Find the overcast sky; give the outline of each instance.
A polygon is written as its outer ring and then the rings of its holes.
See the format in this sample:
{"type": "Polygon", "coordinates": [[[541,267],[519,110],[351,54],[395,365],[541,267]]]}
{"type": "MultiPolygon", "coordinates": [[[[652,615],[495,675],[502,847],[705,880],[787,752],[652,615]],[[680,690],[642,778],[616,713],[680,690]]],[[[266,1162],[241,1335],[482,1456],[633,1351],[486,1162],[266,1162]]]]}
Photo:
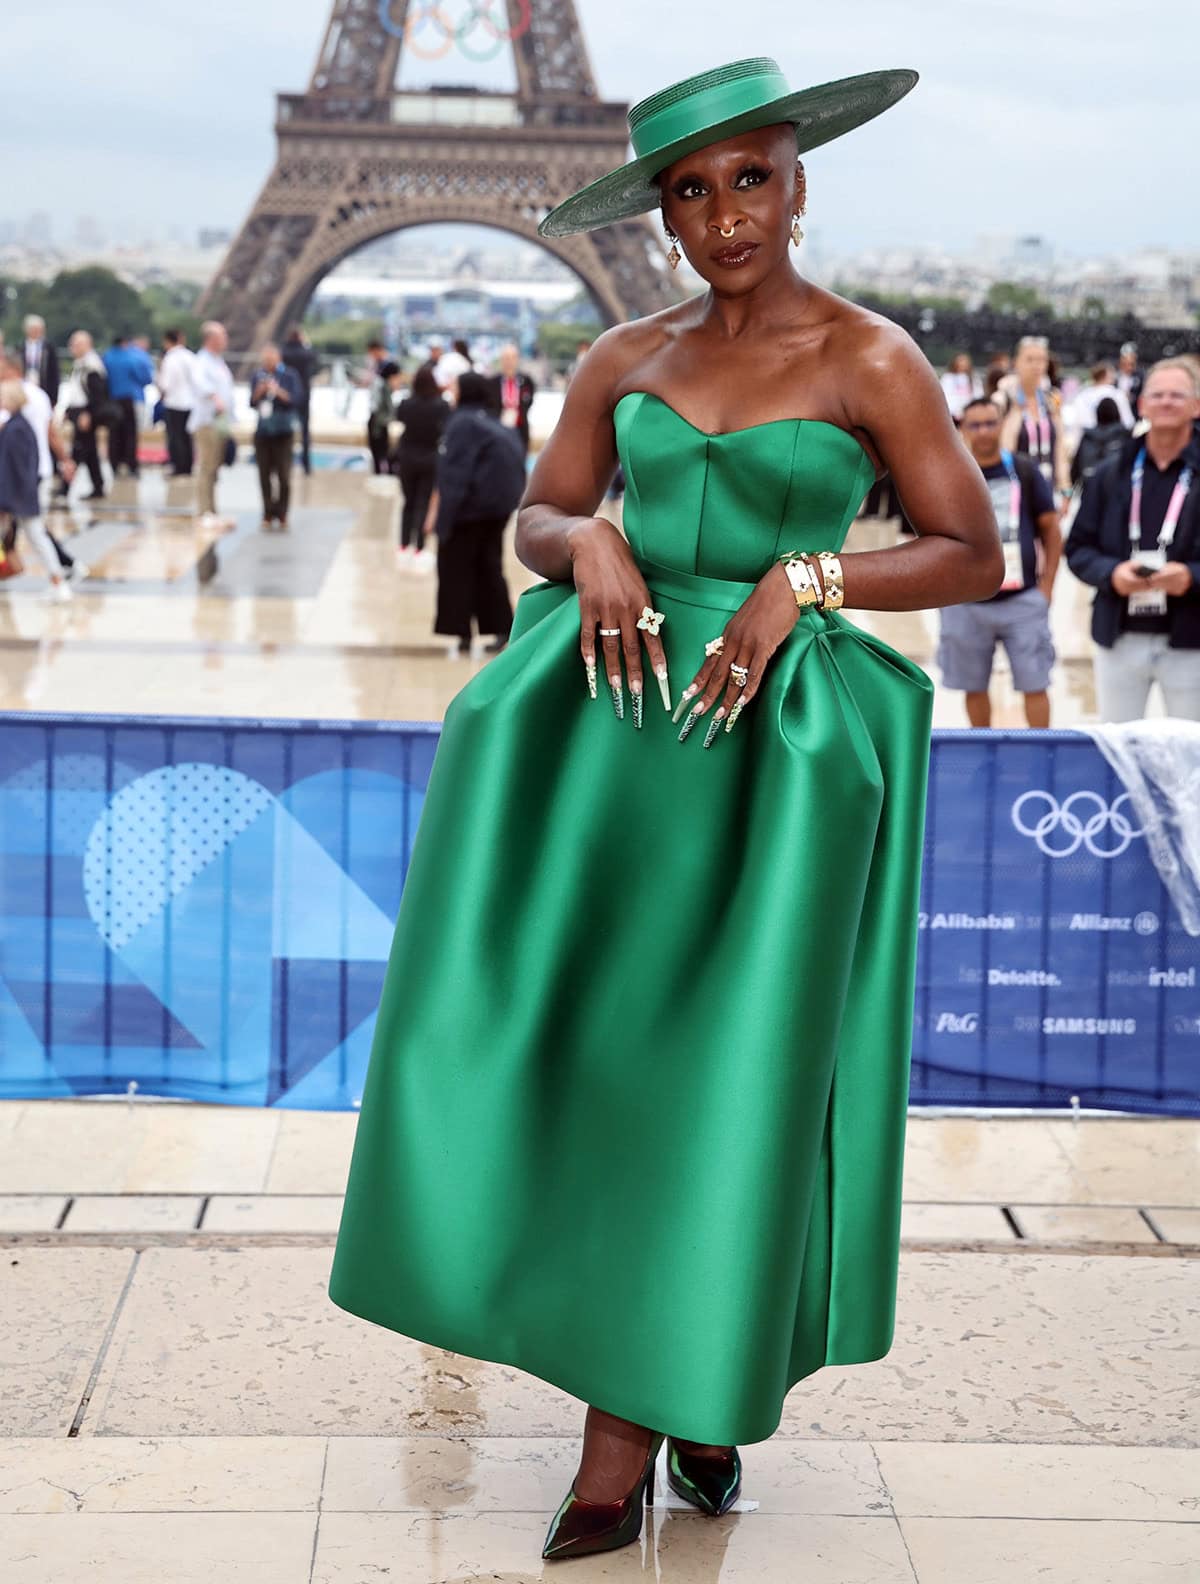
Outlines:
{"type": "MultiPolygon", "coordinates": [[[[605,97],[634,100],[677,78],[744,55],[774,54],[795,88],[874,68],[914,67],[923,78],[910,96],[882,118],[808,157],[811,222],[830,250],[933,241],[956,250],[983,234],[1042,233],[1060,250],[1110,252],[1143,246],[1200,248],[1195,162],[1200,149],[1200,0],[808,0],[577,0],[595,69],[605,97]]],[[[169,226],[240,225],[273,161],[273,93],[305,89],[331,0],[49,0],[19,8],[10,0],[3,33],[8,135],[0,191],[0,217],[20,220],[33,209],[50,210],[59,238],[69,238],[77,216],[91,214],[110,232],[161,236],[169,226]]],[[[471,79],[471,68],[454,55],[436,67],[409,66],[402,83],[471,79]]],[[[466,10],[464,0],[444,0],[453,16],[466,10]]]]}

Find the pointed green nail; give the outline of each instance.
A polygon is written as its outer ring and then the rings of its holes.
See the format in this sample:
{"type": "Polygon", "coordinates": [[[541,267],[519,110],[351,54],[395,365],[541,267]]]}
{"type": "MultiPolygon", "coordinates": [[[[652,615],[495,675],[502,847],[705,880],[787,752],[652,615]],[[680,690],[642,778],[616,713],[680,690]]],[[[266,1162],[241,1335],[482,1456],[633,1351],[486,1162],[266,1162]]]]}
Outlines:
{"type": "Polygon", "coordinates": [[[644,697],[643,692],[639,689],[632,692],[632,711],[635,728],[640,730],[643,725],[644,697]]]}
{"type": "Polygon", "coordinates": [[[610,678],[610,690],[614,711],[618,720],[624,720],[624,705],[623,690],[619,681],[613,682],[610,678]]]}
{"type": "Polygon", "coordinates": [[[701,718],[700,710],[694,709],[689,714],[678,737],[679,742],[684,742],[690,733],[701,718]]]}
{"type": "Polygon", "coordinates": [[[718,710],[711,719],[703,744],[704,749],[710,749],[719,731],[724,714],[724,710],[718,710]]]}
{"type": "Polygon", "coordinates": [[[585,662],[585,667],[588,690],[591,699],[596,699],[598,695],[597,682],[597,666],[592,662],[585,662]]]}

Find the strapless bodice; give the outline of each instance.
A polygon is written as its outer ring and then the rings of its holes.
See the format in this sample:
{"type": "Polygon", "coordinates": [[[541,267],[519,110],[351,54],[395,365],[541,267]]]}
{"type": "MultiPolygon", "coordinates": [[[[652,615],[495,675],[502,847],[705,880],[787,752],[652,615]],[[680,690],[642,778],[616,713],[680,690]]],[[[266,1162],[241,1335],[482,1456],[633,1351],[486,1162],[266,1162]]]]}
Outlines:
{"type": "Polygon", "coordinates": [[[624,529],[637,556],[645,562],[701,576],[745,582],[761,578],[777,556],[788,550],[840,549],[846,533],[874,479],[873,464],[850,432],[821,420],[784,419],[713,435],[694,427],[663,400],[648,392],[631,392],[618,401],[614,415],[618,451],[626,478],[624,529]]]}

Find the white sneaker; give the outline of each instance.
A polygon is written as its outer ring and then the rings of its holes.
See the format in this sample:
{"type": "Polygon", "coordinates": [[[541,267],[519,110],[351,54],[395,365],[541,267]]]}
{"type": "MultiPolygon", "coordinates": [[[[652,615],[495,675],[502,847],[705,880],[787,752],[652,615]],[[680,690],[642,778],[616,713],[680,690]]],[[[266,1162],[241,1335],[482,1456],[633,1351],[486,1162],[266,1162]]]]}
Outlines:
{"type": "Polygon", "coordinates": [[[73,597],[71,587],[64,581],[60,581],[51,584],[46,596],[50,601],[56,603],[69,603],[73,597]]]}
{"type": "Polygon", "coordinates": [[[429,576],[436,566],[436,558],[427,549],[416,553],[413,559],[413,571],[422,576],[429,576]]]}
{"type": "Polygon", "coordinates": [[[402,572],[409,572],[415,570],[414,555],[411,546],[397,546],[396,551],[396,561],[397,569],[402,572]]]}
{"type": "Polygon", "coordinates": [[[84,581],[89,577],[91,569],[88,565],[77,559],[69,570],[63,574],[71,583],[84,581]]]}

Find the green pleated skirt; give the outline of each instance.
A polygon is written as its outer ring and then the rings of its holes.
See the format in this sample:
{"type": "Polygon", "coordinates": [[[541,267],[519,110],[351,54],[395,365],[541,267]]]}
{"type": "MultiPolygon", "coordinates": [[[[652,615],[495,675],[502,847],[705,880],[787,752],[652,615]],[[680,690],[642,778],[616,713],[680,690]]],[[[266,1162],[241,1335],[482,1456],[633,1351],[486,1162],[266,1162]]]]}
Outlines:
{"type": "MultiPolygon", "coordinates": [[[[457,697],[446,718],[406,885],[369,1068],[329,1292],[338,1306],[393,1330],[472,1357],[514,1364],[613,1414],[699,1443],[750,1443],[773,1433],[790,1386],[822,1365],[878,1359],[892,1340],[931,685],[921,670],[837,615],[803,614],[736,728],[705,751],[701,726],[683,743],[651,684],[642,731],[585,691],[575,590],[548,583],[521,597],[512,644],[457,697]]],[[[704,649],[752,587],[646,566],[677,696],[704,649]]]]}

